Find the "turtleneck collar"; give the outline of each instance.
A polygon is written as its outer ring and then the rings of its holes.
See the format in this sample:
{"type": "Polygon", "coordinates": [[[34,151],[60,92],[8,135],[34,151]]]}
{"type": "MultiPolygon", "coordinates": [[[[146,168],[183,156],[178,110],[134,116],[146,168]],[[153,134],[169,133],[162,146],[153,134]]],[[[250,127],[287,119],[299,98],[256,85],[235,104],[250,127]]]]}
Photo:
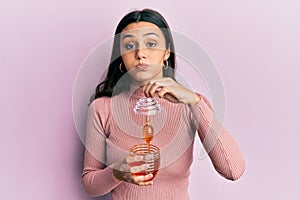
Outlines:
{"type": "Polygon", "coordinates": [[[130,97],[131,98],[138,99],[145,96],[144,94],[141,86],[137,86],[137,85],[130,84],[130,88],[128,92],[127,90],[125,93],[125,95],[129,95],[130,97]]]}

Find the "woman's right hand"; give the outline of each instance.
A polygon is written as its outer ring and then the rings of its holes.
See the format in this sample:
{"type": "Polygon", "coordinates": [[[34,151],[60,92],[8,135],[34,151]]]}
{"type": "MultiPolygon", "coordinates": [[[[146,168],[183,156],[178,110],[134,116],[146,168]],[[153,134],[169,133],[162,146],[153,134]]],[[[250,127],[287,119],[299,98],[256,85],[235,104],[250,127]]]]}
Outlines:
{"type": "Polygon", "coordinates": [[[152,185],[153,184],[152,180],[153,176],[152,174],[142,175],[133,175],[136,173],[144,171],[148,168],[147,164],[138,164],[143,160],[143,156],[130,156],[125,159],[119,163],[114,164],[113,170],[113,174],[116,179],[130,183],[142,186],[152,185]]]}

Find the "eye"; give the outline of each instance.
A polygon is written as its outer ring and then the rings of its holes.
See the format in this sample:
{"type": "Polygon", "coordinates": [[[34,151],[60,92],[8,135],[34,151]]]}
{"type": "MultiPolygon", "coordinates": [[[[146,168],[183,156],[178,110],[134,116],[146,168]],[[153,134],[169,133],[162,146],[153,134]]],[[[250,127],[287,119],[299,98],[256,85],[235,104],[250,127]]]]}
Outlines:
{"type": "Polygon", "coordinates": [[[130,43],[125,44],[126,51],[127,50],[131,50],[135,48],[136,48],[136,44],[132,42],[130,43]]]}
{"type": "Polygon", "coordinates": [[[145,45],[148,47],[152,47],[151,48],[156,46],[156,42],[149,42],[145,45]]]}

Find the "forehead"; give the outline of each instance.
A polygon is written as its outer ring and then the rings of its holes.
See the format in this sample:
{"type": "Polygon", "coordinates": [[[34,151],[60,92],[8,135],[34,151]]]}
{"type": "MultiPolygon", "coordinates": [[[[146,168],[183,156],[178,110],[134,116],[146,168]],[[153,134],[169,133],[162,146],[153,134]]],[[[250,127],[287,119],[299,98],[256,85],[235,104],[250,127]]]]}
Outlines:
{"type": "Polygon", "coordinates": [[[123,30],[122,29],[121,35],[124,35],[122,36],[129,34],[135,36],[142,35],[148,33],[155,33],[160,36],[163,36],[163,34],[159,27],[156,25],[152,23],[148,22],[143,22],[143,21],[141,22],[136,22],[128,24],[123,30]]]}

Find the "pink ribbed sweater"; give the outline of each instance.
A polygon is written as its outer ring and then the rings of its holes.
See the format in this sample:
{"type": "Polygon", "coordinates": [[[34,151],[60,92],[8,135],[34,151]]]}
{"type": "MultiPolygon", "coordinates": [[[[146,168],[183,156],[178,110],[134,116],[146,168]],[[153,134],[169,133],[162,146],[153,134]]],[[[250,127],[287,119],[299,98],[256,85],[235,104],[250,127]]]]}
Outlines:
{"type": "Polygon", "coordinates": [[[150,186],[139,186],[125,182],[116,180],[113,176],[111,167],[113,163],[118,162],[128,156],[130,147],[136,144],[143,143],[142,136],[142,128],[145,122],[145,116],[136,115],[133,111],[133,107],[137,99],[142,97],[140,88],[126,92],[110,98],[106,97],[99,98],[93,101],[89,107],[86,131],[86,148],[82,181],[83,186],[87,193],[93,196],[98,196],[111,192],[113,200],[135,200],[139,199],[148,200],[188,200],[188,181],[190,173],[190,168],[193,158],[193,143],[196,130],[217,172],[227,179],[236,180],[243,174],[245,166],[243,157],[237,145],[226,129],[218,122],[207,100],[203,96],[198,104],[192,106],[179,103],[179,104],[172,103],[164,99],[156,98],[163,107],[163,111],[157,115],[151,117],[151,123],[154,128],[155,136],[151,143],[159,147],[161,154],[161,168],[154,180],[154,184],[150,186]]]}

